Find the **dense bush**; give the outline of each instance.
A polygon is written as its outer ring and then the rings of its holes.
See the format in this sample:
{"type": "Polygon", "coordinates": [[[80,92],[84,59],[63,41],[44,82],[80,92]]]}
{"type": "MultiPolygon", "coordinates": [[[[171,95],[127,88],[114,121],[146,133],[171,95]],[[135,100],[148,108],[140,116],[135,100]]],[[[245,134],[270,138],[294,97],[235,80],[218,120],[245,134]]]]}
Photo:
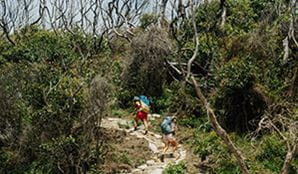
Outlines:
{"type": "MultiPolygon", "coordinates": [[[[58,30],[54,32],[43,30],[36,27],[25,27],[10,37],[15,41],[14,47],[0,35],[0,173],[83,173],[89,170],[97,174],[99,166],[104,160],[105,147],[98,147],[104,143],[100,125],[101,119],[106,113],[111,97],[113,104],[113,112],[124,117],[132,110],[118,111],[118,107],[126,108],[132,104],[131,100],[134,95],[147,95],[154,103],[152,111],[164,114],[179,112],[179,125],[195,129],[195,134],[190,141],[195,153],[205,162],[210,164],[208,170],[212,173],[239,173],[239,168],[236,161],[213,131],[206,117],[206,112],[197,100],[193,87],[184,80],[186,66],[195,49],[193,24],[191,18],[178,19],[168,24],[164,20],[163,29],[157,28],[158,16],[154,14],[145,14],[139,18],[139,27],[130,30],[136,34],[123,35],[121,39],[108,31],[100,39],[74,30],[75,33],[63,33],[58,30]],[[170,61],[177,69],[168,66],[170,61]],[[110,40],[105,40],[106,35],[110,40]]],[[[289,57],[284,61],[284,42],[289,32],[290,17],[288,9],[288,2],[280,2],[261,0],[225,0],[225,6],[227,10],[225,25],[221,26],[221,1],[212,1],[208,3],[201,3],[195,11],[195,20],[198,30],[199,48],[191,69],[208,101],[214,110],[221,125],[230,132],[231,138],[242,151],[252,172],[272,173],[280,171],[287,151],[281,140],[274,135],[263,132],[254,143],[245,136],[257,128],[259,120],[266,114],[270,113],[268,106],[275,102],[285,100],[295,107],[285,107],[289,110],[297,109],[297,82],[298,48],[292,37],[289,41],[289,57]]],[[[186,173],[186,164],[182,163],[168,167],[164,173],[186,173]]],[[[297,171],[297,159],[291,163],[291,173],[297,171]]],[[[293,22],[294,29],[298,27],[298,21],[294,17],[293,22]]],[[[120,161],[129,159],[121,157],[120,161]]],[[[291,119],[297,119],[291,115],[291,119]]],[[[283,133],[287,134],[287,128],[283,133]]]]}
{"type": "Polygon", "coordinates": [[[1,126],[0,132],[1,154],[0,153],[1,164],[0,173],[18,173],[21,171],[31,173],[58,173],[62,172],[71,173],[80,173],[87,170],[91,166],[101,162],[102,154],[100,148],[93,145],[100,141],[100,129],[96,127],[95,123],[100,124],[100,120],[104,114],[111,90],[108,86],[106,80],[93,79],[95,75],[100,72],[91,62],[99,62],[95,56],[87,60],[83,59],[94,48],[89,48],[93,45],[87,43],[88,39],[80,36],[79,34],[75,37],[65,34],[57,35],[53,32],[41,30],[33,28],[29,33],[23,33],[19,39],[18,44],[13,47],[8,47],[6,42],[1,42],[0,48],[1,52],[0,77],[1,102],[0,107],[1,111],[0,115],[1,123],[6,125],[1,126]]]}
{"type": "Polygon", "coordinates": [[[255,86],[256,84],[253,67],[246,63],[240,60],[234,60],[236,61],[231,61],[224,66],[222,70],[219,71],[218,79],[219,79],[220,88],[215,99],[215,105],[219,112],[221,122],[223,126],[229,130],[240,132],[244,132],[249,130],[253,130],[257,126],[256,124],[263,114],[266,107],[266,96],[264,96],[263,91],[259,88],[255,86]]]}
{"type": "MultiPolygon", "coordinates": [[[[277,173],[280,171],[283,165],[285,156],[286,156],[286,148],[283,144],[283,143],[277,135],[272,135],[270,136],[268,135],[264,137],[263,138],[261,142],[261,149],[262,149],[258,155],[257,156],[257,160],[264,165],[265,168],[269,169],[274,172],[277,173]]],[[[297,172],[298,162],[296,158],[295,160],[291,166],[289,172],[291,173],[295,173],[297,172]]]]}
{"type": "Polygon", "coordinates": [[[152,97],[160,97],[163,93],[163,86],[165,82],[166,74],[166,70],[164,65],[166,57],[170,55],[172,47],[172,44],[168,37],[167,33],[160,29],[154,28],[149,31],[145,33],[142,33],[135,38],[132,43],[133,56],[131,61],[123,75],[123,90],[122,94],[121,99],[122,104],[128,103],[134,95],[139,95],[143,94],[152,97]]]}

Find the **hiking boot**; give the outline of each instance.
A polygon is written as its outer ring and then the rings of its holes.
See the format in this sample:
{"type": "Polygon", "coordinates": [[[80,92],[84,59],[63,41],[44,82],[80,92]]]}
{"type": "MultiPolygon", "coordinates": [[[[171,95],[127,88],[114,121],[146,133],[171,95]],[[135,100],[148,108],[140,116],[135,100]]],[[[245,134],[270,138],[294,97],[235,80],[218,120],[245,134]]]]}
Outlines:
{"type": "Polygon", "coordinates": [[[174,153],[170,153],[169,156],[171,158],[175,158],[174,153]]]}
{"type": "Polygon", "coordinates": [[[148,132],[147,129],[144,133],[145,136],[148,132]]]}

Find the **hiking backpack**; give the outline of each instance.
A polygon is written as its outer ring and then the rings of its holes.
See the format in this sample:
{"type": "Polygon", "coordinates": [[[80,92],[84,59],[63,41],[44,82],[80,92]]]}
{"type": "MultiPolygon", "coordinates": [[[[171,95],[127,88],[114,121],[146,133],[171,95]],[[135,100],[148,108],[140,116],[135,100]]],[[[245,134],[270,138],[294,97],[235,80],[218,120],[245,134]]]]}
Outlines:
{"type": "Polygon", "coordinates": [[[169,116],[167,116],[163,121],[160,126],[162,131],[162,133],[166,134],[170,134],[172,131],[171,125],[172,121],[172,118],[169,116]]]}
{"type": "Polygon", "coordinates": [[[141,104],[142,104],[143,111],[147,113],[150,111],[150,101],[146,96],[142,95],[140,96],[139,96],[141,104]]]}

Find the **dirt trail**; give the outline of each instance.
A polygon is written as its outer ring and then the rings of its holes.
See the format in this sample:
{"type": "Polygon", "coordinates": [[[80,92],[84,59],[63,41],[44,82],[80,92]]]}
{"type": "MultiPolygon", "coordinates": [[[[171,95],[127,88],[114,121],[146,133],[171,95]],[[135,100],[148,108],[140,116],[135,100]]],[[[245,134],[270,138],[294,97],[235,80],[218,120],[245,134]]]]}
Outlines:
{"type": "Polygon", "coordinates": [[[130,128],[131,129],[127,129],[129,126],[129,120],[127,120],[119,118],[106,118],[102,120],[102,127],[103,127],[107,129],[113,129],[120,130],[128,132],[131,136],[135,136],[138,138],[142,138],[148,141],[148,148],[155,154],[153,158],[149,160],[144,164],[134,169],[129,173],[125,173],[128,174],[162,174],[162,172],[166,167],[169,164],[178,164],[180,161],[185,160],[186,156],[186,150],[180,145],[178,149],[175,153],[173,158],[165,158],[165,162],[161,162],[159,158],[158,157],[164,146],[164,144],[162,141],[162,136],[149,131],[147,135],[143,135],[143,130],[134,131],[130,128]]]}

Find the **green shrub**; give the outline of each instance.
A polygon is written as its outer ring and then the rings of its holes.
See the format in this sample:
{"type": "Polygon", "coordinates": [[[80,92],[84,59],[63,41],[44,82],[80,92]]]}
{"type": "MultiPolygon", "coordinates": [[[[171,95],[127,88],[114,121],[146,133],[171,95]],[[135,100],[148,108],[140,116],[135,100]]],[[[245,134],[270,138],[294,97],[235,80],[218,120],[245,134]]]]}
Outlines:
{"type": "Polygon", "coordinates": [[[180,111],[179,115],[192,116],[195,118],[199,118],[199,117],[204,115],[204,113],[199,106],[199,104],[197,100],[193,96],[195,95],[192,87],[179,82],[172,82],[171,84],[167,85],[164,86],[163,91],[163,96],[158,98],[154,98],[154,105],[157,112],[162,113],[174,113],[178,111],[180,111]]]}
{"type": "Polygon", "coordinates": [[[220,86],[224,87],[225,92],[229,93],[229,92],[234,90],[237,89],[247,89],[251,87],[254,83],[256,79],[254,73],[254,66],[249,63],[249,62],[242,59],[235,59],[225,64],[223,68],[219,71],[216,77],[216,79],[221,82],[219,82],[220,86]]]}
{"type": "Polygon", "coordinates": [[[187,172],[187,167],[185,163],[186,162],[180,162],[180,163],[176,165],[172,164],[168,165],[166,169],[163,172],[163,174],[186,174],[187,172]]]}
{"type": "Polygon", "coordinates": [[[223,147],[222,141],[216,134],[214,131],[208,133],[204,133],[197,131],[194,136],[195,136],[193,141],[192,144],[193,148],[194,146],[194,151],[200,158],[205,159],[210,155],[225,156],[227,155],[227,151],[224,146],[223,147]]]}
{"type": "Polygon", "coordinates": [[[234,161],[227,160],[223,160],[219,163],[219,167],[216,169],[216,173],[221,174],[239,174],[243,173],[241,171],[238,163],[234,161]]]}
{"type": "Polygon", "coordinates": [[[146,29],[151,25],[152,25],[156,24],[158,20],[158,16],[153,14],[147,14],[149,13],[142,15],[140,18],[140,26],[142,29],[146,29]]]}
{"type": "Polygon", "coordinates": [[[42,61],[51,62],[55,62],[64,67],[71,63],[74,59],[78,57],[70,46],[71,42],[69,41],[67,37],[61,37],[52,32],[39,30],[31,33],[31,34],[28,38],[24,39],[16,46],[10,49],[3,53],[4,58],[9,61],[17,62],[26,60],[32,62],[38,62],[42,61]]]}
{"type": "Polygon", "coordinates": [[[200,125],[200,121],[195,117],[191,116],[189,117],[186,116],[186,117],[181,118],[178,120],[178,124],[183,126],[185,127],[189,127],[194,128],[199,126],[200,125]]]}
{"type": "Polygon", "coordinates": [[[255,75],[256,67],[250,63],[249,58],[246,58],[246,60],[238,59],[232,60],[227,63],[222,68],[218,73],[216,77],[218,81],[219,86],[216,95],[213,99],[214,105],[217,110],[216,111],[219,116],[219,120],[222,126],[229,131],[235,131],[238,133],[242,133],[254,130],[257,125],[255,124],[262,116],[267,105],[266,101],[267,97],[266,91],[262,87],[257,85],[257,81],[255,75]]]}
{"type": "Polygon", "coordinates": [[[135,37],[131,45],[132,49],[132,61],[131,61],[123,75],[123,83],[122,85],[125,90],[129,91],[130,95],[130,99],[136,95],[145,95],[151,97],[160,97],[163,92],[163,86],[166,81],[166,68],[164,65],[165,61],[163,60],[171,54],[172,44],[171,40],[168,38],[168,34],[163,30],[158,28],[154,28],[149,31],[145,33],[142,33],[135,37]]]}
{"type": "Polygon", "coordinates": [[[253,10],[251,6],[251,2],[247,0],[228,0],[227,3],[229,7],[227,11],[227,19],[225,27],[226,32],[230,35],[240,34],[251,31],[252,29],[256,27],[255,19],[256,15],[253,10]]]}
{"type": "MultiPolygon", "coordinates": [[[[0,54],[0,91],[10,95],[12,100],[16,95],[17,101],[11,103],[11,109],[6,107],[9,111],[6,117],[1,111],[0,118],[7,123],[11,117],[18,124],[13,126],[14,143],[5,141],[3,145],[13,156],[0,155],[1,165],[0,172],[3,170],[8,173],[58,173],[61,169],[68,173],[73,173],[76,167],[84,167],[94,164],[96,158],[100,162],[101,151],[97,150],[93,144],[94,134],[99,132],[94,127],[94,116],[98,121],[98,116],[104,115],[105,107],[110,90],[105,84],[107,80],[102,78],[103,83],[98,83],[93,77],[99,72],[97,64],[91,64],[91,62],[98,63],[98,56],[93,56],[86,60],[82,60],[86,55],[80,56],[77,49],[81,47],[81,53],[86,54],[91,50],[89,40],[83,37],[73,37],[62,34],[58,36],[53,32],[42,30],[35,30],[30,33],[25,33],[20,39],[17,45],[13,47],[7,47],[5,43],[0,42],[0,50],[4,50],[0,54]],[[91,126],[85,126],[89,121],[91,126]],[[88,116],[88,120],[83,118],[88,116]],[[75,164],[71,164],[71,159],[75,164]],[[96,110],[97,114],[93,114],[96,110]]],[[[1,126],[1,132],[5,127],[1,126]]]]}
{"type": "Polygon", "coordinates": [[[264,166],[264,167],[269,169],[273,172],[278,173],[281,169],[283,165],[284,159],[286,155],[286,148],[284,144],[277,135],[268,135],[263,137],[261,145],[261,152],[257,156],[258,161],[260,161],[264,166]]]}

